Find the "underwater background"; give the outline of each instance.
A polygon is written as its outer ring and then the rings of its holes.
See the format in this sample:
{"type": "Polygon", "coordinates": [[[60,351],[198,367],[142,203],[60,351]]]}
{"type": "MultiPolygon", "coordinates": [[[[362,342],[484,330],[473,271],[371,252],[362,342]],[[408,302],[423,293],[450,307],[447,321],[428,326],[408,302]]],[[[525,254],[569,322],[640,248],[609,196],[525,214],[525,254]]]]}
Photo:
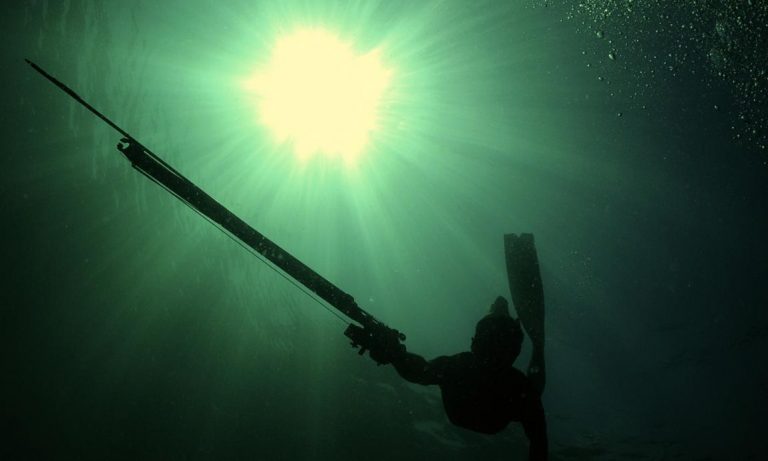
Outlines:
{"type": "MultiPolygon", "coordinates": [[[[343,335],[345,324],[299,288],[135,170],[115,149],[119,135],[31,69],[24,57],[41,65],[239,216],[354,297],[371,314],[406,333],[408,350],[430,357],[467,351],[476,323],[497,295],[508,296],[502,241],[503,233],[533,232],[536,237],[547,303],[547,386],[543,399],[548,418],[551,460],[702,460],[765,459],[768,409],[768,151],[768,3],[763,0],[644,1],[640,0],[526,1],[71,1],[4,1],[2,9],[0,204],[1,459],[495,460],[526,459],[527,440],[515,423],[497,436],[482,436],[452,426],[444,415],[438,389],[407,384],[391,368],[357,355],[343,335]],[[331,155],[297,160],[292,143],[269,134],[241,82],[264,61],[277,36],[298,27],[323,27],[365,53],[376,48],[392,73],[376,129],[352,166],[331,155]]],[[[528,343],[516,366],[526,368],[528,343]]]]}

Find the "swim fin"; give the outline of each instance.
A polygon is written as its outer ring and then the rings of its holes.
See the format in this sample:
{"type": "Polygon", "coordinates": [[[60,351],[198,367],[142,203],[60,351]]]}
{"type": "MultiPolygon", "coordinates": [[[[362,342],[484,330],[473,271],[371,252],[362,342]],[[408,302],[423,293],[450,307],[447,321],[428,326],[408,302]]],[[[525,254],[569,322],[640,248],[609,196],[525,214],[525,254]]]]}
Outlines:
{"type": "Polygon", "coordinates": [[[504,234],[504,241],[506,265],[509,285],[513,303],[523,327],[530,338],[533,346],[533,351],[528,369],[528,377],[540,395],[543,391],[545,383],[545,363],[544,359],[545,329],[544,325],[545,309],[543,288],[533,234],[524,233],[519,235],[515,234],[504,234]]]}

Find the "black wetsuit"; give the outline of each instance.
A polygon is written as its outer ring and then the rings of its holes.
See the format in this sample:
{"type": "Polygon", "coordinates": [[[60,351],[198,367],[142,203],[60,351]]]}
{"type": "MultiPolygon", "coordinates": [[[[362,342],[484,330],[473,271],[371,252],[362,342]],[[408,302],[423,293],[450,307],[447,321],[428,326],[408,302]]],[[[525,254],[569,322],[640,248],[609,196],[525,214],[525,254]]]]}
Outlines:
{"type": "Polygon", "coordinates": [[[530,443],[529,460],[541,461],[547,459],[547,441],[545,416],[539,395],[534,391],[526,375],[510,365],[496,367],[485,365],[470,351],[450,356],[444,356],[428,361],[418,355],[405,353],[392,362],[400,375],[408,381],[419,384],[440,386],[444,406],[448,417],[453,424],[478,432],[489,434],[497,433],[506,427],[510,421],[521,421],[530,443]]]}

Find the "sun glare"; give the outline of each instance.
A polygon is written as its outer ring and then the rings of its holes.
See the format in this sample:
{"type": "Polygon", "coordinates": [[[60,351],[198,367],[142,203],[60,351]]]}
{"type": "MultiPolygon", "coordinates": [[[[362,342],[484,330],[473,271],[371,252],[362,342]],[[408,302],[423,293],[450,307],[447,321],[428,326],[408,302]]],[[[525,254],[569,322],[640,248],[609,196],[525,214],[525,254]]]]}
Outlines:
{"type": "Polygon", "coordinates": [[[268,63],[254,74],[247,85],[257,98],[259,121],[270,128],[278,142],[291,142],[295,152],[302,160],[320,152],[330,156],[340,156],[347,162],[353,163],[369,141],[370,133],[377,128],[377,114],[379,103],[391,79],[391,72],[382,65],[378,49],[359,56],[351,46],[327,31],[320,29],[304,29],[282,37],[276,41],[268,63]]]}

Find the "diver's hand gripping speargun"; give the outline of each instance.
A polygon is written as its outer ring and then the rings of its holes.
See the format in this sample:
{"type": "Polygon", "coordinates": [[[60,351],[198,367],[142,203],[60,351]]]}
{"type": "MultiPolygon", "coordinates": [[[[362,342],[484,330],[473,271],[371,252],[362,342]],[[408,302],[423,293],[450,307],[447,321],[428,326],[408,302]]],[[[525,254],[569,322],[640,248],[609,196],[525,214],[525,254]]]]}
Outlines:
{"type": "Polygon", "coordinates": [[[385,325],[379,322],[371,322],[363,327],[354,324],[350,324],[345,331],[345,335],[351,339],[351,345],[356,348],[359,348],[359,354],[362,355],[368,350],[370,357],[380,365],[388,364],[392,362],[405,354],[407,348],[400,342],[405,340],[405,335],[396,330],[385,325]]]}

